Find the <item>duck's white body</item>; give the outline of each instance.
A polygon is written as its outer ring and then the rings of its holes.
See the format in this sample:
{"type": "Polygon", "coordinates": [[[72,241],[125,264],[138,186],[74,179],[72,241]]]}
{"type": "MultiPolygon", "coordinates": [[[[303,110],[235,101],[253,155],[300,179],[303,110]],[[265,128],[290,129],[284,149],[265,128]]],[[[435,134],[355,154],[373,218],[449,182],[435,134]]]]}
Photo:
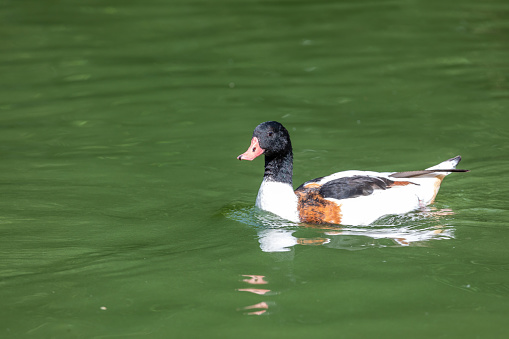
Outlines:
{"type": "MultiPolygon", "coordinates": [[[[433,202],[437,194],[443,178],[451,172],[435,172],[412,178],[400,178],[396,180],[389,176],[397,172],[381,172],[350,170],[335,173],[324,177],[312,184],[321,185],[336,179],[360,176],[379,178],[385,178],[397,182],[410,182],[404,186],[395,186],[385,190],[375,190],[370,195],[344,199],[324,198],[338,205],[341,213],[340,223],[344,225],[367,225],[386,215],[406,213],[425,206],[433,202]]],[[[256,206],[261,209],[275,214],[289,221],[300,222],[298,207],[298,198],[290,184],[264,180],[261,185],[256,200],[256,206]]],[[[440,169],[453,169],[460,160],[453,158],[427,169],[427,170],[440,169]]]]}

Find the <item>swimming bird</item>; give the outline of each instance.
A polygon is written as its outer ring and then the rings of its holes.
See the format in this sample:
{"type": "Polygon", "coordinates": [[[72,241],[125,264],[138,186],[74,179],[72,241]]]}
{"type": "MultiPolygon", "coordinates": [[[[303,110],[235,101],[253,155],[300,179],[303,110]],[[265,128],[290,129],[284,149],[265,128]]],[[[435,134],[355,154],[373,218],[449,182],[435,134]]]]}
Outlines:
{"type": "Polygon", "coordinates": [[[274,121],[260,123],[254,130],[250,146],[246,152],[238,156],[238,160],[253,160],[263,154],[265,158],[265,173],[256,200],[256,207],[275,214],[284,219],[297,222],[321,224],[367,225],[385,215],[402,214],[426,206],[434,201],[444,177],[452,172],[468,172],[468,170],[455,169],[462,157],[457,156],[424,170],[400,172],[380,172],[352,170],[339,172],[305,182],[294,191],[292,186],[293,168],[293,152],[289,133],[281,123],[274,121]]]}

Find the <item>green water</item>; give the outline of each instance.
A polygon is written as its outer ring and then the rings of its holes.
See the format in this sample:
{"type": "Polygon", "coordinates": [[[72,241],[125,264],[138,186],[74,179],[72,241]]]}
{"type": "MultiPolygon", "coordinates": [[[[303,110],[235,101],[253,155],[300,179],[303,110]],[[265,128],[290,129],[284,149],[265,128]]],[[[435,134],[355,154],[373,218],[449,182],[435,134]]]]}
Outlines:
{"type": "Polygon", "coordinates": [[[0,302],[0,336],[18,338],[311,338],[505,338],[509,329],[509,257],[508,253],[509,107],[509,8],[506,1],[222,1],[79,1],[4,0],[0,2],[0,302]],[[247,149],[254,126],[265,120],[280,120],[291,132],[295,157],[294,186],[316,177],[347,169],[394,171],[423,169],[460,153],[464,159],[459,167],[473,170],[448,176],[432,209],[401,216],[388,216],[370,227],[313,228],[285,223],[252,208],[262,176],[264,161],[238,162],[235,157],[247,149]]]}

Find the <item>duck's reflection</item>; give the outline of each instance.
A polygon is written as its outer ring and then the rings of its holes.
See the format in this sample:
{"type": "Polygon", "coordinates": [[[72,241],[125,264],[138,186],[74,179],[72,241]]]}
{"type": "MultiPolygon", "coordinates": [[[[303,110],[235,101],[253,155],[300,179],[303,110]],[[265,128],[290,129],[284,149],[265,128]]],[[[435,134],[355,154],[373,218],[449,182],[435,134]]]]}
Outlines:
{"type": "MultiPolygon", "coordinates": [[[[243,314],[250,315],[261,315],[267,312],[269,308],[268,302],[263,301],[256,304],[243,307],[237,310],[242,311],[250,311],[243,314]]],[[[269,283],[265,280],[265,276],[259,275],[243,275],[244,279],[242,281],[249,284],[256,285],[264,285],[269,283]]],[[[253,293],[259,295],[265,295],[272,291],[268,289],[250,288],[241,288],[236,291],[244,292],[248,292],[253,293]]]]}
{"type": "Polygon", "coordinates": [[[247,278],[242,280],[245,282],[251,284],[259,285],[260,284],[269,284],[267,283],[269,282],[265,281],[265,276],[259,275],[243,275],[243,277],[247,277],[247,278]]]}
{"type": "Polygon", "coordinates": [[[316,225],[292,223],[252,207],[238,208],[234,207],[225,211],[228,217],[253,226],[257,229],[260,247],[263,252],[286,252],[296,245],[302,245],[325,246],[330,248],[352,250],[359,250],[376,247],[401,246],[426,246],[426,243],[432,240],[450,239],[454,238],[454,227],[444,224],[444,216],[449,216],[455,213],[450,209],[438,209],[434,207],[428,207],[419,211],[402,215],[390,216],[381,219],[369,226],[316,225]]]}
{"type": "Polygon", "coordinates": [[[449,209],[437,209],[432,207],[414,213],[384,218],[369,226],[314,225],[297,224],[282,220],[272,215],[254,209],[233,211],[229,216],[245,223],[256,225],[260,247],[263,252],[286,252],[296,245],[326,246],[330,248],[352,250],[359,250],[376,247],[401,246],[425,246],[427,242],[431,240],[450,239],[454,238],[454,227],[443,224],[443,216],[455,214],[449,209]]]}
{"type": "Polygon", "coordinates": [[[260,295],[264,295],[271,291],[267,289],[261,289],[248,288],[244,289],[237,289],[237,291],[242,291],[249,292],[260,295]]]}
{"type": "Polygon", "coordinates": [[[253,309],[253,310],[257,309],[256,311],[248,312],[244,313],[247,315],[261,315],[267,312],[269,307],[267,303],[265,302],[260,302],[260,303],[249,306],[244,307],[240,310],[249,310],[253,309]]]}
{"type": "Polygon", "coordinates": [[[290,251],[291,247],[298,245],[320,245],[338,249],[355,250],[360,250],[365,248],[395,246],[424,245],[424,242],[433,239],[449,239],[454,238],[454,229],[443,225],[437,225],[432,227],[421,229],[416,229],[410,226],[394,227],[374,227],[370,228],[362,227],[343,227],[332,230],[316,230],[317,233],[321,233],[320,236],[306,237],[298,236],[298,230],[278,229],[265,229],[258,232],[259,241],[261,250],[265,252],[281,252],[290,251]]]}

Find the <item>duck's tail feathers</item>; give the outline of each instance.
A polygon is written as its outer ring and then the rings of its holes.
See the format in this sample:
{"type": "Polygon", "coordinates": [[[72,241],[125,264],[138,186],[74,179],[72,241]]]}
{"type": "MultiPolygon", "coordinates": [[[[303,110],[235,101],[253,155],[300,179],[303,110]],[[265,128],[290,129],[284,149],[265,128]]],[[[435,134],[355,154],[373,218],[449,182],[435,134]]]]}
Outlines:
{"type": "Polygon", "coordinates": [[[417,171],[413,171],[399,172],[391,174],[390,177],[399,178],[408,178],[421,176],[428,175],[436,173],[440,173],[440,174],[445,176],[452,172],[469,172],[469,170],[461,169],[456,169],[457,164],[461,161],[461,157],[459,155],[455,157],[447,160],[429,168],[425,170],[417,171]]]}
{"type": "Polygon", "coordinates": [[[457,165],[461,160],[461,156],[457,156],[440,163],[436,165],[426,169],[427,170],[436,170],[441,169],[439,170],[446,169],[455,169],[457,165]]]}

